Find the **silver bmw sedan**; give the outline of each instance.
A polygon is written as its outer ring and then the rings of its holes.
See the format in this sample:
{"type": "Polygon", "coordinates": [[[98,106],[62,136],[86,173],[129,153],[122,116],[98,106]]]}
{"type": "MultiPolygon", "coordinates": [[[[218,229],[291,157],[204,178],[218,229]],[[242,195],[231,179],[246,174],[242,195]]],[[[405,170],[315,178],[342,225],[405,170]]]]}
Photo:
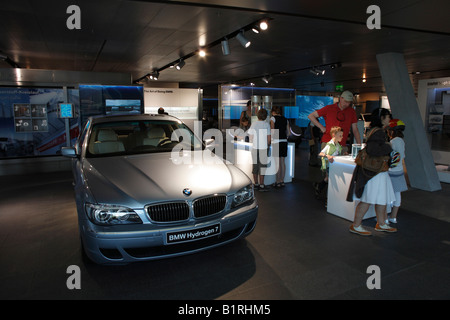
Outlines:
{"type": "Polygon", "coordinates": [[[252,183],[248,176],[239,169],[212,152],[185,124],[176,118],[166,115],[120,115],[89,118],[75,146],[62,148],[62,155],[73,158],[74,184],[80,235],[84,254],[91,260],[100,264],[119,264],[170,257],[192,253],[221,245],[248,236],[255,227],[258,210],[252,183]]]}

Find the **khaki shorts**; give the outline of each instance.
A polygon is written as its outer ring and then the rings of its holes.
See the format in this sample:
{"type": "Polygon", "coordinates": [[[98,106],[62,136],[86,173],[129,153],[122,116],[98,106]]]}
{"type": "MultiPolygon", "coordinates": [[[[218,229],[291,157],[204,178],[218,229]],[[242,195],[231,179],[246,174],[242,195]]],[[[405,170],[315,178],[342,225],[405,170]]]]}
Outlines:
{"type": "Polygon", "coordinates": [[[255,174],[260,174],[262,168],[266,168],[268,165],[268,149],[252,149],[251,153],[252,155],[252,164],[253,162],[252,173],[255,174]]]}

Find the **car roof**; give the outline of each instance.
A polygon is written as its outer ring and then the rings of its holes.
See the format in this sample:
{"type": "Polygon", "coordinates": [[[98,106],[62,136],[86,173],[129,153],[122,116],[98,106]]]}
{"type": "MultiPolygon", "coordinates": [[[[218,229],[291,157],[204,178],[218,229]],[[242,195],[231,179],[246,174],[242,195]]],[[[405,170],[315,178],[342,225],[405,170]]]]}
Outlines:
{"type": "Polygon", "coordinates": [[[173,116],[162,114],[122,114],[118,115],[106,115],[90,116],[92,123],[101,123],[117,121],[140,121],[144,120],[149,121],[161,120],[180,121],[179,119],[173,116]]]}

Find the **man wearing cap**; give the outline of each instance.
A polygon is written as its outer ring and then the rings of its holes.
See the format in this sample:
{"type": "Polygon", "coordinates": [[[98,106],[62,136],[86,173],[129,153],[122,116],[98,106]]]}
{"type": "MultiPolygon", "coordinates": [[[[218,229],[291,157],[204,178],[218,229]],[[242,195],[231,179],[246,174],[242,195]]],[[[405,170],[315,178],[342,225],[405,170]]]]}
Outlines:
{"type": "Polygon", "coordinates": [[[349,91],[343,91],[338,102],[334,104],[326,106],[309,114],[308,119],[323,132],[322,141],[322,150],[324,145],[331,140],[330,129],[335,126],[340,126],[343,130],[343,138],[340,143],[344,147],[343,151],[347,151],[346,142],[351,128],[357,144],[361,144],[361,139],[357,124],[357,118],[355,110],[351,107],[353,100],[353,94],[349,91]],[[325,127],[316,119],[320,117],[324,117],[326,126],[325,127]]]}

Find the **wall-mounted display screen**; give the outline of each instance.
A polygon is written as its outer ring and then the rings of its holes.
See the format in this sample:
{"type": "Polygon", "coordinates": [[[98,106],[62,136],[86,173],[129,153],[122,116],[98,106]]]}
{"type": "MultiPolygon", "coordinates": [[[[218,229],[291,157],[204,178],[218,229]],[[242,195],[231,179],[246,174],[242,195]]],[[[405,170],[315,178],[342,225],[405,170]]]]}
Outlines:
{"type": "Polygon", "coordinates": [[[299,113],[299,107],[297,106],[285,106],[283,109],[283,116],[287,118],[288,119],[298,119],[299,113]]]}
{"type": "Polygon", "coordinates": [[[83,125],[89,116],[98,115],[102,115],[118,113],[144,113],[144,101],[143,88],[142,86],[98,85],[79,85],[80,103],[80,108],[83,125]]]}
{"type": "MultiPolygon", "coordinates": [[[[307,117],[311,113],[316,110],[320,109],[327,105],[333,104],[333,97],[325,96],[316,96],[296,95],[296,106],[299,106],[298,118],[295,123],[300,127],[307,127],[310,121],[307,117]]],[[[322,117],[318,119],[321,124],[325,126],[325,122],[322,117]]]]}
{"type": "Polygon", "coordinates": [[[73,118],[74,116],[74,114],[73,105],[69,103],[60,103],[59,106],[59,117],[62,118],[73,118]]]}
{"type": "Polygon", "coordinates": [[[139,114],[141,113],[141,100],[137,99],[106,99],[105,102],[106,110],[106,114],[130,113],[134,113],[139,114]]]}

